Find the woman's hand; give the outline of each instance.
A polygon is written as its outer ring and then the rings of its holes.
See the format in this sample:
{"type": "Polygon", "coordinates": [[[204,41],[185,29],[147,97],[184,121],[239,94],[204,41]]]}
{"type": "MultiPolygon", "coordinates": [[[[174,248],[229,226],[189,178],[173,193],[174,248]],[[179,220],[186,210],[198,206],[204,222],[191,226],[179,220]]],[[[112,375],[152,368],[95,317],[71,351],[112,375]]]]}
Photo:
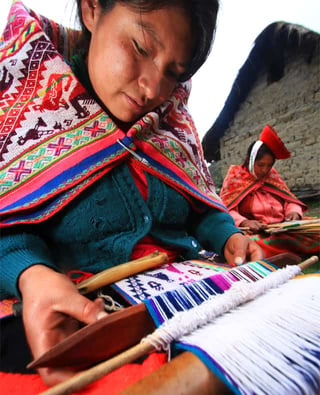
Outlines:
{"type": "Polygon", "coordinates": [[[235,233],[229,237],[225,245],[224,250],[224,256],[228,263],[232,265],[239,265],[245,262],[249,261],[253,261],[264,258],[264,254],[261,248],[253,241],[248,237],[240,233],[235,233]]]}
{"type": "MultiPolygon", "coordinates": [[[[92,323],[106,315],[104,311],[103,303],[101,299],[97,299],[93,302],[79,294],[78,290],[68,277],[45,266],[41,265],[34,265],[23,272],[19,279],[19,287],[22,295],[23,305],[23,318],[26,335],[34,358],[37,358],[68,336],[79,329],[79,321],[88,324],[92,323]]],[[[40,368],[39,372],[45,384],[51,386],[56,384],[70,377],[75,374],[70,370],[62,369],[40,368]]]]}
{"type": "Polygon", "coordinates": [[[254,220],[245,220],[241,222],[240,227],[249,228],[248,234],[249,233],[258,233],[264,230],[265,228],[265,224],[261,223],[260,221],[254,220]]]}
{"type": "Polygon", "coordinates": [[[296,212],[291,212],[286,216],[285,221],[293,221],[300,220],[301,218],[300,214],[296,212]]]}

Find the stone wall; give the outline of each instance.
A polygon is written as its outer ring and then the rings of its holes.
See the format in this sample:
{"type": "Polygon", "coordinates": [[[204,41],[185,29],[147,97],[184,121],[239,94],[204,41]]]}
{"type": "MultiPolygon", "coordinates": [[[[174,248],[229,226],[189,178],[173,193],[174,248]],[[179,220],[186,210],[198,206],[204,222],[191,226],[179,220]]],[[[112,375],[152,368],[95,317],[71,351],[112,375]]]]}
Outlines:
{"type": "Polygon", "coordinates": [[[266,73],[262,73],[251,90],[246,100],[243,102],[220,142],[221,158],[219,165],[224,178],[230,164],[239,164],[243,162],[249,145],[258,138],[265,124],[273,126],[292,154],[291,159],[277,161],[275,167],[285,180],[289,188],[301,198],[320,195],[320,163],[319,159],[320,143],[320,57],[319,50],[309,64],[303,57],[303,54],[292,51],[286,55],[286,63],[284,75],[279,81],[268,84],[266,73]]]}

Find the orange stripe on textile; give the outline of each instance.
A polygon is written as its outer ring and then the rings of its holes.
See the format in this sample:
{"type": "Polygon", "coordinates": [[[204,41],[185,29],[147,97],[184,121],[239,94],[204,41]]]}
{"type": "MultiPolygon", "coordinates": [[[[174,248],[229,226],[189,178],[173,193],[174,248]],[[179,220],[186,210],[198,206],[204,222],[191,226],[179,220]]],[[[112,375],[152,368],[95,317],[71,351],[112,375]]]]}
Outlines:
{"type": "MultiPolygon", "coordinates": [[[[88,395],[111,395],[116,394],[153,372],[165,363],[166,363],[166,354],[162,353],[153,353],[141,364],[127,364],[104,377],[77,393],[88,395]]],[[[1,394],[20,395],[23,387],[23,395],[32,395],[40,393],[47,389],[39,375],[35,374],[28,375],[24,374],[17,374],[0,372],[1,394]]]]}

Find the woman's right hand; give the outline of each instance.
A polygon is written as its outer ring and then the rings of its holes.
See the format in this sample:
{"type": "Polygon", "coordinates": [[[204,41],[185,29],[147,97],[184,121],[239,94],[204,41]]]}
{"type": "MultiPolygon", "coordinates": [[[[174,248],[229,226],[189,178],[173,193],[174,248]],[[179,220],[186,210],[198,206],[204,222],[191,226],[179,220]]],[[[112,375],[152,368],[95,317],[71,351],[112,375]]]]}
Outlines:
{"type": "Polygon", "coordinates": [[[240,227],[246,228],[250,229],[247,232],[251,234],[256,233],[258,233],[264,230],[265,228],[265,224],[261,223],[260,221],[254,220],[245,220],[241,222],[240,227]]]}
{"type": "MultiPolygon", "coordinates": [[[[79,322],[90,324],[106,315],[104,311],[103,303],[101,299],[97,299],[93,302],[79,293],[76,287],[68,277],[45,266],[41,265],[34,265],[27,269],[20,275],[19,282],[19,288],[22,295],[23,305],[23,318],[26,336],[34,358],[37,358],[68,336],[79,329],[79,322]]],[[[70,370],[64,369],[40,368],[39,372],[45,384],[51,386],[56,384],[69,378],[75,373],[70,370]]]]}

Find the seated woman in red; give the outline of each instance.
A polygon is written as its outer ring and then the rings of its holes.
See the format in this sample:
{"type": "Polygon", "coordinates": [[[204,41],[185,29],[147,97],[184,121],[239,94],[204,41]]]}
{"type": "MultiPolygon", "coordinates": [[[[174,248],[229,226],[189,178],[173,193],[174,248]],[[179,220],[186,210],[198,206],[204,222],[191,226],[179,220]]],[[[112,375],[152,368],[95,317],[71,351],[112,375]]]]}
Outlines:
{"type": "Polygon", "coordinates": [[[303,218],[303,212],[307,209],[306,205],[297,199],[290,191],[282,178],[273,167],[276,159],[288,159],[291,155],[273,128],[266,124],[261,134],[259,140],[251,144],[248,150],[246,158],[242,165],[232,165],[229,169],[223,184],[220,196],[228,208],[237,226],[246,228],[251,237],[264,251],[267,257],[284,252],[291,252],[301,255],[319,253],[319,235],[308,235],[297,232],[269,234],[264,232],[266,225],[276,223],[299,220],[303,218]]]}

